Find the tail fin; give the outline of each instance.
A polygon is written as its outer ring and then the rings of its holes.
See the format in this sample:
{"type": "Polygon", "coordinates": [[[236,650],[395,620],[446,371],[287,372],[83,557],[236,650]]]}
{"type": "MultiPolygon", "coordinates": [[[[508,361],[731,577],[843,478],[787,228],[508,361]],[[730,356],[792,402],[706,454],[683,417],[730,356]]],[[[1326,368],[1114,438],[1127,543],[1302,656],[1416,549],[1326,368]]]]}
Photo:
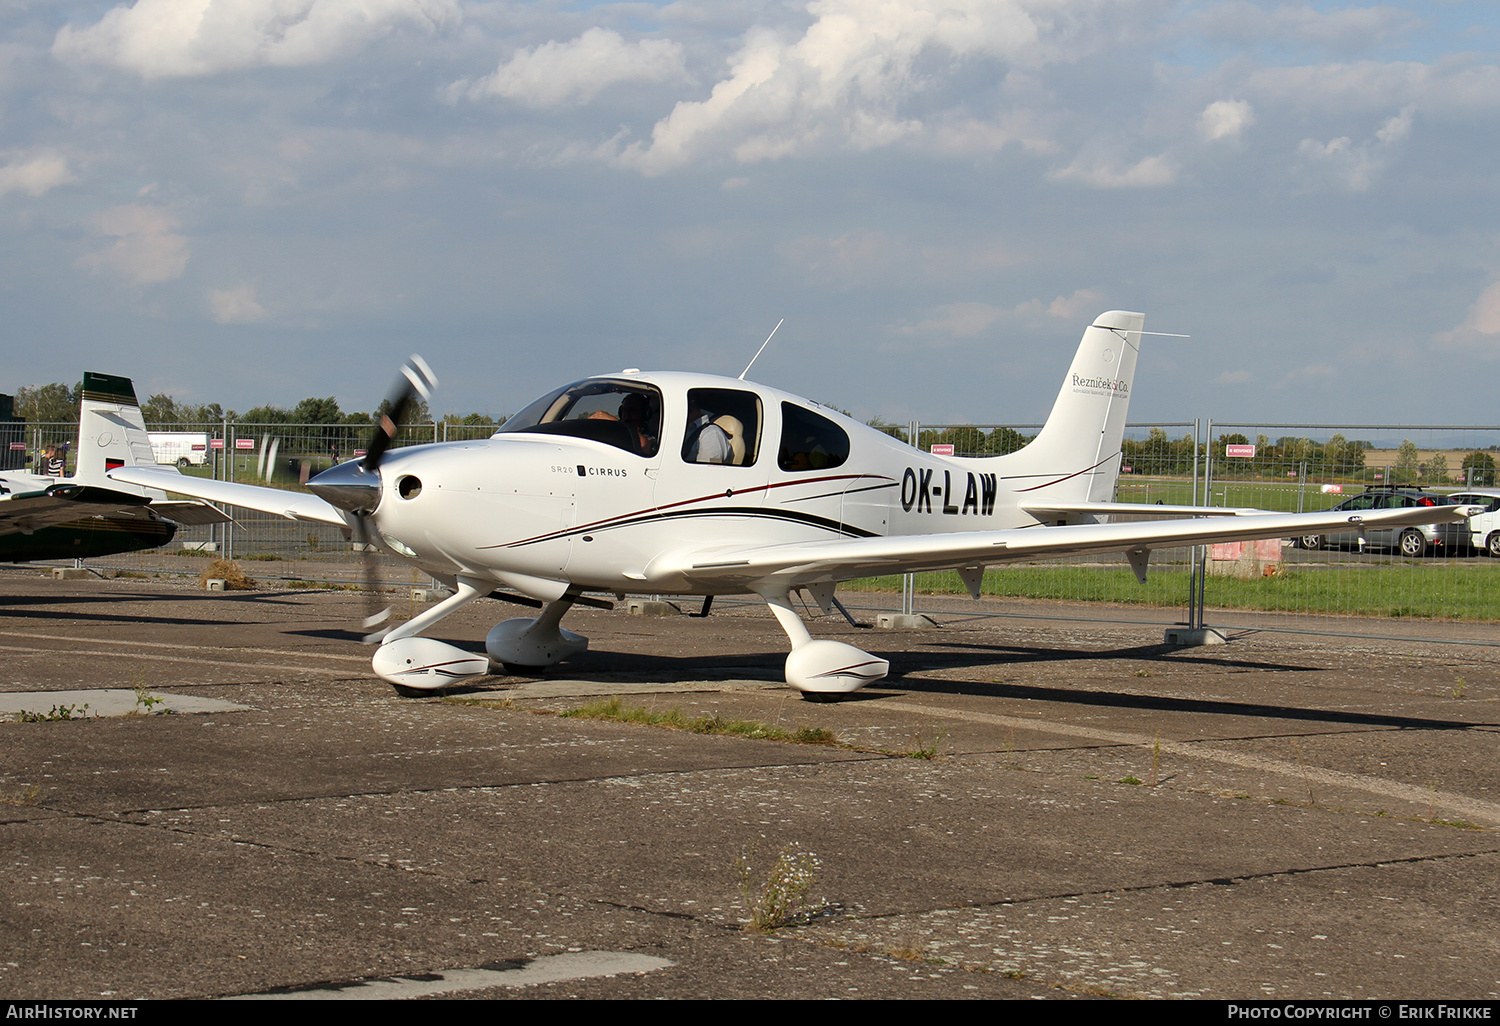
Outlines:
{"type": "Polygon", "coordinates": [[[74,480],[80,483],[164,499],[164,492],[120,483],[107,478],[107,471],[124,466],[155,466],[155,458],[130,378],[85,371],[80,414],[78,450],[74,480]]]}
{"type": "Polygon", "coordinates": [[[1122,437],[1144,320],[1143,313],[1111,311],[1098,316],[1087,329],[1045,425],[1037,437],[1019,451],[1000,457],[1003,475],[1017,493],[1051,501],[1111,501],[1120,467],[1122,437]]]}

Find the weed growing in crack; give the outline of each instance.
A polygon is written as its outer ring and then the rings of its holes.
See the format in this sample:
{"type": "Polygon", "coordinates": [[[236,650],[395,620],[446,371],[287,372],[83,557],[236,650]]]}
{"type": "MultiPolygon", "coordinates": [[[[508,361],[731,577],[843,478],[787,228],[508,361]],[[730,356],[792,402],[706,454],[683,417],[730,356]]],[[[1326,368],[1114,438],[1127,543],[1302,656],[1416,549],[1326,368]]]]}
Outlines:
{"type": "Polygon", "coordinates": [[[754,932],[769,933],[794,921],[805,904],[817,870],[821,868],[821,862],[814,853],[803,850],[797,843],[789,843],[781,849],[775,861],[763,878],[759,878],[753,865],[754,851],[739,858],[735,864],[739,891],[749,916],[747,928],[754,932]]]}
{"type": "Polygon", "coordinates": [[[40,786],[34,785],[29,785],[14,793],[0,793],[0,805],[23,806],[36,806],[40,791],[40,786]]]}
{"type": "Polygon", "coordinates": [[[754,739],[765,739],[812,745],[838,745],[838,738],[830,729],[807,726],[790,730],[754,721],[724,719],[716,714],[705,717],[689,717],[676,707],[664,712],[640,707],[626,707],[617,696],[558,713],[560,717],[610,720],[682,730],[700,734],[733,735],[754,739]]]}
{"type": "Polygon", "coordinates": [[[21,711],[17,716],[18,721],[24,723],[32,723],[62,721],[68,721],[76,719],[87,719],[89,706],[87,702],[80,707],[72,705],[54,705],[48,713],[21,711]]]}
{"type": "Polygon", "coordinates": [[[155,707],[165,702],[165,698],[153,694],[148,686],[143,682],[137,682],[134,686],[135,706],[128,715],[134,716],[145,715],[158,715],[168,713],[172,710],[163,709],[158,712],[155,707]]]}
{"type": "Polygon", "coordinates": [[[930,760],[935,758],[941,745],[947,736],[946,730],[938,730],[933,736],[930,742],[925,741],[921,732],[914,734],[912,738],[912,746],[900,754],[904,757],[917,759],[930,760]]]}

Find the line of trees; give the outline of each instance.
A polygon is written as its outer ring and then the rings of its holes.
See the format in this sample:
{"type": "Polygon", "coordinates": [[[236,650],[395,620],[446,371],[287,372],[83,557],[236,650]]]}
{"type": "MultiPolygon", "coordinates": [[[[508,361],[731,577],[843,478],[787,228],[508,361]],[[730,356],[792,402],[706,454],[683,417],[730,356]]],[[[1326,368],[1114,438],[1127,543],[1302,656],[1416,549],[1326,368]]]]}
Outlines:
{"type": "MultiPolygon", "coordinates": [[[[168,429],[205,426],[228,420],[240,425],[266,426],[297,425],[348,426],[350,438],[363,438],[371,426],[390,411],[389,400],[383,400],[374,412],[342,411],[334,396],[305,398],[291,408],[269,405],[257,406],[243,413],[224,409],[219,403],[195,404],[178,401],[168,394],[158,393],[141,402],[142,417],[149,426],[168,429]]],[[[70,387],[67,383],[56,382],[38,386],[23,386],[15,393],[14,410],[16,416],[30,423],[77,423],[82,395],[82,381],[70,387]]],[[[473,427],[497,426],[506,420],[504,414],[497,419],[477,412],[466,414],[449,414],[442,418],[443,423],[473,427]]],[[[432,417],[426,400],[417,399],[406,420],[410,423],[431,423],[432,417]]]]}

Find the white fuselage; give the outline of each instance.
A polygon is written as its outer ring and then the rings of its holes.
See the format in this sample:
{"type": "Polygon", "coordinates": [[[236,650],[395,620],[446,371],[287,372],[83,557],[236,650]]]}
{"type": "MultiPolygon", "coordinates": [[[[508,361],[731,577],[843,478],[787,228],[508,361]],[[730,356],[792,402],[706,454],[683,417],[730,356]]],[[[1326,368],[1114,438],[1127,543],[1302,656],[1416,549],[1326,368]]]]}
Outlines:
{"type": "Polygon", "coordinates": [[[704,594],[732,592],[720,574],[703,581],[678,571],[663,574],[652,567],[678,565],[675,554],[691,551],[702,561],[719,538],[727,548],[846,538],[988,530],[1034,525],[1038,521],[1017,508],[1016,497],[992,460],[934,457],[827,408],[763,386],[699,374],[637,375],[629,380],[661,390],[661,442],[653,455],[642,455],[603,441],[552,434],[504,431],[482,441],[394,449],[381,465],[382,497],[374,521],[385,542],[435,575],[504,579],[502,575],[524,575],[593,590],[704,594]],[[753,394],[759,414],[743,465],[696,464],[682,456],[689,421],[685,396],[691,387],[753,394]],[[814,466],[830,457],[795,452],[797,427],[807,415],[832,423],[847,439],[848,453],[834,466],[814,466]],[[414,495],[410,477],[421,481],[414,495]]]}

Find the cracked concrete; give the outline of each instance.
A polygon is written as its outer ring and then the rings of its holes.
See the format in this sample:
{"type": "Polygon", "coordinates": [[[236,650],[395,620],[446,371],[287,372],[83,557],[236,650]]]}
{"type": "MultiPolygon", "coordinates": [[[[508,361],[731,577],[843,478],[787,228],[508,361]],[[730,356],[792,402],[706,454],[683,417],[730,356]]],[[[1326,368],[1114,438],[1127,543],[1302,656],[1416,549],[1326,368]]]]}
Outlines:
{"type": "MultiPolygon", "coordinates": [[[[1500,943],[1492,924],[1500,888],[1500,675],[1491,649],[1261,635],[1210,650],[1168,651],[1154,628],[966,618],[941,631],[860,633],[857,642],[893,661],[893,678],[836,705],[803,703],[778,683],[784,639],[762,610],[725,603],[706,621],[578,610],[567,625],[593,638],[591,652],[548,678],[480,678],[460,696],[487,705],[401,699],[367,673],[367,653],[349,640],[361,599],[342,593],[205,593],[144,581],[44,581],[6,570],[0,694],[134,690],[237,704],[192,715],[0,724],[0,831],[5,853],[0,994],[8,998],[234,996],[343,981],[427,979],[433,992],[490,997],[941,997],[1474,998],[1500,996],[1500,943]],[[798,745],[550,715],[611,694],[644,707],[834,731],[847,746],[798,745]],[[818,855],[810,908],[772,937],[748,933],[734,866],[744,856],[762,870],[787,843],[818,855]],[[591,976],[510,975],[487,986],[487,968],[602,954],[645,968],[591,976]]],[[[477,607],[445,621],[444,637],[475,648],[498,611],[477,607]]],[[[847,640],[856,630],[830,619],[813,633],[847,640]]]]}

